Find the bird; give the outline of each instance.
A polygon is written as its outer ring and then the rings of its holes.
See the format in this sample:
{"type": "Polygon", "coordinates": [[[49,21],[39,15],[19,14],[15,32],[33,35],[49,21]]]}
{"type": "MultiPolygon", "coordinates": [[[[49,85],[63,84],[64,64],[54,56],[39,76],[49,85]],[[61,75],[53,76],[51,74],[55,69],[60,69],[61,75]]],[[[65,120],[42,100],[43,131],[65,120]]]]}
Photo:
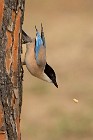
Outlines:
{"type": "Polygon", "coordinates": [[[46,58],[46,43],[44,35],[43,27],[41,23],[41,35],[39,32],[36,26],[35,27],[36,33],[36,37],[34,39],[30,39],[32,38],[30,37],[22,30],[22,38],[23,42],[21,43],[26,44],[26,52],[25,54],[24,65],[25,63],[28,70],[31,74],[32,75],[42,80],[47,82],[52,83],[58,88],[58,85],[56,80],[56,76],[55,72],[51,66],[47,63],[46,58]]]}

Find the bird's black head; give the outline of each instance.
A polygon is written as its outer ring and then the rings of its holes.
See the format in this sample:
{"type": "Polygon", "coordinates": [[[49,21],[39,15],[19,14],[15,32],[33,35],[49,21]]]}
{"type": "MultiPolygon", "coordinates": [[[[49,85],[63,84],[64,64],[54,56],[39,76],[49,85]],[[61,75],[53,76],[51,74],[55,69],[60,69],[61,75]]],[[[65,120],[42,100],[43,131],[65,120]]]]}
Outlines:
{"type": "Polygon", "coordinates": [[[58,88],[58,86],[56,80],[56,75],[53,69],[46,63],[45,70],[44,71],[47,76],[51,79],[54,85],[58,88]]]}

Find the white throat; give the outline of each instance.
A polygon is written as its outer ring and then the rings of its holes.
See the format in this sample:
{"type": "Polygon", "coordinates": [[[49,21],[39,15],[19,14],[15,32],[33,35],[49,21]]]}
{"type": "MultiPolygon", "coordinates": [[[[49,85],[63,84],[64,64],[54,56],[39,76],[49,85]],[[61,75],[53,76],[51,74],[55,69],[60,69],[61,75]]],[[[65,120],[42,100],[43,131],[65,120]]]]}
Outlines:
{"type": "Polygon", "coordinates": [[[41,79],[47,82],[51,83],[52,81],[44,72],[43,75],[41,79]]]}

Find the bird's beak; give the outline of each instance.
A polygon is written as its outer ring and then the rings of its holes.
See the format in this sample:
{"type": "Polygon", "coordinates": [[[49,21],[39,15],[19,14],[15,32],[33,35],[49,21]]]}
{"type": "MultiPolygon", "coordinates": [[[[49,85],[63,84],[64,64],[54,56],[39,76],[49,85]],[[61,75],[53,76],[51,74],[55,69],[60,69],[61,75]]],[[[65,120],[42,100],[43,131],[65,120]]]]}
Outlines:
{"type": "Polygon", "coordinates": [[[57,82],[53,82],[53,83],[58,89],[58,86],[57,82]]]}

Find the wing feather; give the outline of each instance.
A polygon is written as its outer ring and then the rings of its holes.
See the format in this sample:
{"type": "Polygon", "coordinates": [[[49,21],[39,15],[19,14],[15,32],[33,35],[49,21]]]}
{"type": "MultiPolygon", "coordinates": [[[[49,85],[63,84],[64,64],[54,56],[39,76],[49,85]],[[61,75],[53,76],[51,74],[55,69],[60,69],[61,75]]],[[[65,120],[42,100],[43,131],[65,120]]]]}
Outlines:
{"type": "Polygon", "coordinates": [[[45,66],[46,62],[46,48],[44,47],[42,39],[38,31],[37,31],[35,43],[35,55],[36,61],[39,66],[45,66]]]}

